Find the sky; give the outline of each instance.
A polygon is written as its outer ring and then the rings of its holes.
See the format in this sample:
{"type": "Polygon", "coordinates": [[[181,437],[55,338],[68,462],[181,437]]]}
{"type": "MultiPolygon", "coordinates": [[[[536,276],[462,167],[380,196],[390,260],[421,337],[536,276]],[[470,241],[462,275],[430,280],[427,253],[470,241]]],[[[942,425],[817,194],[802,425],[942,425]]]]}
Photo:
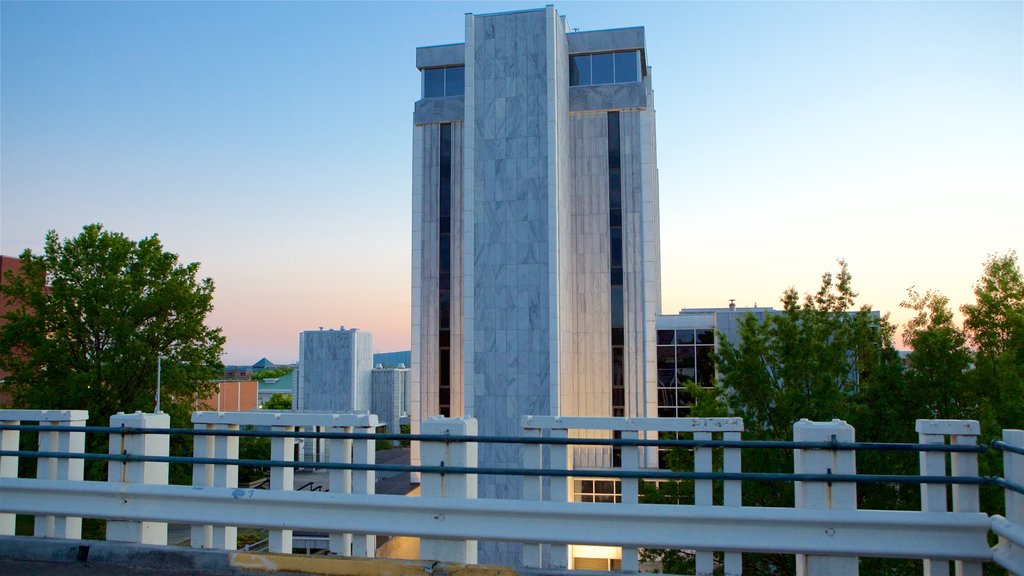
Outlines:
{"type": "MultiPolygon", "coordinates": [[[[414,47],[464,41],[464,14],[542,7],[541,3],[481,2],[5,2],[0,3],[0,254],[16,256],[27,248],[40,252],[47,229],[69,238],[94,221],[136,239],[158,233],[165,247],[215,281],[215,309],[207,323],[224,328],[226,363],[295,362],[299,331],[343,325],[373,331],[377,352],[410,348],[412,111],[421,88],[414,47]]],[[[655,93],[660,189],[663,311],[718,306],[775,306],[786,287],[811,293],[841,257],[847,261],[860,304],[869,304],[903,325],[911,315],[899,306],[908,288],[940,290],[957,306],[973,301],[972,288],[988,255],[1024,249],[1024,2],[574,2],[555,3],[571,27],[586,30],[644,25],[655,93]]]]}

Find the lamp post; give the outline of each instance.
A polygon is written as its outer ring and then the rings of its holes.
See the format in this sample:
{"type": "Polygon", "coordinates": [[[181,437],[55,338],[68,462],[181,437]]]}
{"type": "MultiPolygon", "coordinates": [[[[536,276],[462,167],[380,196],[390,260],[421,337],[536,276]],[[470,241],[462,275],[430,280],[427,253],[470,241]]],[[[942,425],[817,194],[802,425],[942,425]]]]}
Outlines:
{"type": "Polygon", "coordinates": [[[161,413],[160,399],[161,383],[161,361],[167,357],[159,354],[157,358],[158,362],[157,384],[156,393],[155,413],[161,413]]]}

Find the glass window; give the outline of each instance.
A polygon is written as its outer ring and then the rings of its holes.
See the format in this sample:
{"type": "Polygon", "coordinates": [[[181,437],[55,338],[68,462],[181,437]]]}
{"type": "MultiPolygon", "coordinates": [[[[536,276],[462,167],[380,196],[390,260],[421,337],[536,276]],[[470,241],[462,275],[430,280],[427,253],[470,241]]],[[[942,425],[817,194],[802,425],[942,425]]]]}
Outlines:
{"type": "Polygon", "coordinates": [[[675,335],[675,343],[678,345],[688,345],[694,343],[694,331],[691,329],[686,329],[684,330],[676,330],[675,335]]]}
{"type": "Polygon", "coordinates": [[[673,340],[674,332],[671,330],[657,330],[657,345],[669,345],[673,344],[673,340]]]}
{"type": "Polygon", "coordinates": [[[638,51],[614,52],[615,80],[616,83],[634,82],[638,81],[638,51]]]}
{"type": "Polygon", "coordinates": [[[445,69],[441,68],[429,69],[423,71],[423,97],[426,98],[440,97],[444,96],[445,69]]]}
{"type": "Polygon", "coordinates": [[[615,79],[614,74],[614,57],[612,53],[605,53],[603,54],[595,54],[591,55],[592,77],[592,85],[614,83],[615,79]]]}
{"type": "Polygon", "coordinates": [[[697,373],[697,383],[703,386],[711,386],[714,375],[714,364],[712,358],[713,349],[709,346],[697,346],[697,353],[696,363],[697,373]]]}
{"type": "Polygon", "coordinates": [[[588,55],[570,56],[570,86],[583,85],[591,85],[591,58],[589,54],[588,55]]]}
{"type": "Polygon", "coordinates": [[[696,340],[698,344],[712,345],[715,343],[714,336],[714,330],[709,329],[696,330],[696,340]]]}
{"type": "Polygon", "coordinates": [[[446,78],[445,95],[449,96],[464,95],[464,76],[465,68],[462,66],[449,67],[444,69],[446,78]]]}
{"type": "Polygon", "coordinates": [[[657,346],[657,367],[659,370],[664,369],[674,369],[676,365],[675,352],[675,347],[671,346],[657,346]]]}

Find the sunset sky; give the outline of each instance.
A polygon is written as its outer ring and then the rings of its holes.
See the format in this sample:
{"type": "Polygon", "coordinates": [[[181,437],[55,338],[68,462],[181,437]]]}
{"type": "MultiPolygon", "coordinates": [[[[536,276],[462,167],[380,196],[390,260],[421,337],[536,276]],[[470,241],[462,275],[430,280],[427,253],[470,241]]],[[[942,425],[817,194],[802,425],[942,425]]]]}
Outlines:
{"type": "MultiPolygon", "coordinates": [[[[410,344],[411,160],[412,110],[421,88],[414,47],[464,41],[464,14],[542,7],[542,3],[477,2],[281,3],[106,2],[0,3],[0,254],[17,256],[25,247],[39,252],[47,229],[69,237],[93,221],[137,239],[155,233],[185,261],[196,261],[217,286],[212,324],[224,327],[226,363],[294,362],[301,330],[343,325],[373,331],[377,351],[407,350],[410,344]]],[[[908,288],[942,290],[956,307],[968,301],[987,255],[1014,250],[1024,257],[1024,2],[558,2],[556,8],[579,30],[645,26],[655,97],[660,175],[663,311],[690,307],[776,305],[783,289],[815,290],[821,274],[847,259],[860,300],[904,323],[909,315],[898,307],[908,288]]]]}

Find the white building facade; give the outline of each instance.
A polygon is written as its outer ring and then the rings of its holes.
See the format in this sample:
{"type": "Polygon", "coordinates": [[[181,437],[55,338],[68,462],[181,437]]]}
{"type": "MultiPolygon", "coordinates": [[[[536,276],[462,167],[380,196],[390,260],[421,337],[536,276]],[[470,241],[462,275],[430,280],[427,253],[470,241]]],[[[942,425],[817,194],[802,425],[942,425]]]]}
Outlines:
{"type": "MultiPolygon", "coordinates": [[[[433,415],[476,417],[481,435],[519,435],[521,415],[642,417],[657,415],[655,314],[660,310],[658,188],[652,82],[642,27],[574,33],[552,6],[542,9],[483,15],[466,14],[465,43],[417,48],[417,65],[423,76],[423,97],[415,103],[413,149],[412,426],[433,415]]],[[[522,460],[518,448],[483,443],[478,454],[481,466],[520,467],[522,460]]],[[[481,480],[480,497],[519,498],[520,485],[504,476],[481,480]]]]}

